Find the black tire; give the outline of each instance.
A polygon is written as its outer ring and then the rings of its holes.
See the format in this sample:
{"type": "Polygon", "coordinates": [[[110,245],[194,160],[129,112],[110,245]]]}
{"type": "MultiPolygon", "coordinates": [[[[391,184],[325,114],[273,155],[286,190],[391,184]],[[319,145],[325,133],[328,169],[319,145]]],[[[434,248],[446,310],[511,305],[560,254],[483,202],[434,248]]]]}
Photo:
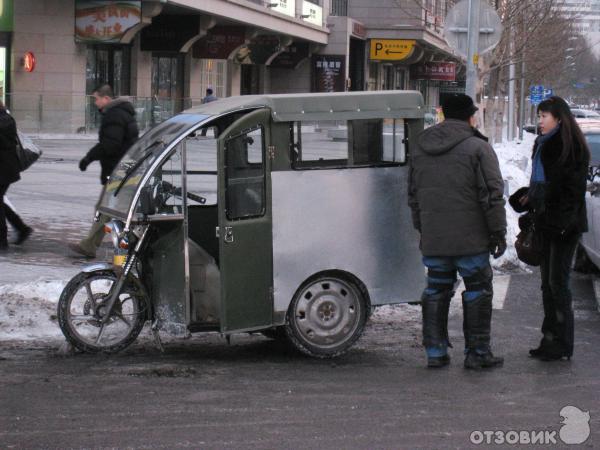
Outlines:
{"type": "Polygon", "coordinates": [[[325,274],[311,278],[298,289],[289,307],[287,317],[285,329],[290,342],[299,350],[305,354],[317,358],[332,358],[342,355],[357,341],[362,334],[367,320],[369,307],[368,296],[364,288],[347,277],[337,274],[325,274]]]}
{"type": "Polygon", "coordinates": [[[574,258],[573,266],[573,270],[577,272],[586,274],[593,273],[599,271],[591,261],[582,245],[578,243],[574,258]]]}
{"type": "MultiPolygon", "coordinates": [[[[81,272],[69,281],[61,294],[58,304],[58,320],[61,330],[67,341],[80,351],[91,353],[115,353],[122,350],[134,342],[144,326],[147,317],[146,304],[143,294],[130,283],[125,285],[119,298],[126,297],[112,311],[120,311],[114,314],[109,326],[120,320],[128,326],[128,330],[117,341],[106,345],[90,342],[79,332],[73,321],[90,326],[90,331],[97,327],[99,335],[101,327],[98,314],[90,314],[92,307],[89,300],[92,290],[91,283],[96,281],[115,282],[117,277],[113,271],[105,270],[88,273],[81,272]],[[75,320],[71,309],[75,298],[83,287],[86,292],[87,301],[83,305],[84,311],[75,320]],[[124,312],[123,305],[127,300],[131,300],[132,314],[124,312]],[[89,285],[89,291],[85,286],[89,285]]],[[[106,297],[105,293],[92,293],[95,302],[99,300],[99,310],[106,297]]]]}

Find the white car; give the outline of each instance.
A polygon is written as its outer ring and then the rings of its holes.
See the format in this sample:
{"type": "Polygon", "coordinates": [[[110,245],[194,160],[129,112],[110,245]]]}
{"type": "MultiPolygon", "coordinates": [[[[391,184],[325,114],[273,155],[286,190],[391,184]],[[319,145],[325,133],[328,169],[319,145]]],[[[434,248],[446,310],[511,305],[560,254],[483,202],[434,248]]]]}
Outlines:
{"type": "Polygon", "coordinates": [[[574,115],[576,119],[588,119],[600,120],[600,115],[598,112],[590,110],[578,109],[571,109],[572,114],[574,115]]]}
{"type": "Polygon", "coordinates": [[[588,184],[588,192],[586,195],[586,201],[589,232],[583,234],[580,242],[580,246],[577,252],[575,268],[582,271],[590,271],[590,261],[596,268],[600,268],[600,124],[585,123],[581,125],[583,131],[589,146],[591,154],[590,167],[590,180],[588,184]]]}

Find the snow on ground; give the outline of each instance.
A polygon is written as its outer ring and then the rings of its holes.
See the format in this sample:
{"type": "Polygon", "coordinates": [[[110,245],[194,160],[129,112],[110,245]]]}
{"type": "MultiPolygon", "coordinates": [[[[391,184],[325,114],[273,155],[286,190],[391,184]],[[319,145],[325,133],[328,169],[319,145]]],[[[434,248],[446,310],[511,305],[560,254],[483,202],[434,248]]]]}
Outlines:
{"type": "MultiPolygon", "coordinates": [[[[528,186],[531,168],[531,154],[536,135],[529,133],[524,133],[524,139],[520,144],[515,141],[508,143],[496,144],[494,148],[498,156],[503,177],[508,183],[508,195],[512,194],[521,187],[528,186]]],[[[498,270],[509,270],[517,268],[524,270],[528,270],[527,266],[518,260],[514,244],[516,237],[519,232],[518,221],[519,214],[513,211],[507,202],[506,209],[508,225],[507,236],[508,249],[504,256],[497,260],[493,260],[493,267],[498,270]]]]}
{"type": "Polygon", "coordinates": [[[57,338],[62,336],[56,317],[57,303],[66,281],[39,278],[34,281],[23,283],[13,283],[0,286],[0,340],[22,340],[46,338],[57,338]]]}

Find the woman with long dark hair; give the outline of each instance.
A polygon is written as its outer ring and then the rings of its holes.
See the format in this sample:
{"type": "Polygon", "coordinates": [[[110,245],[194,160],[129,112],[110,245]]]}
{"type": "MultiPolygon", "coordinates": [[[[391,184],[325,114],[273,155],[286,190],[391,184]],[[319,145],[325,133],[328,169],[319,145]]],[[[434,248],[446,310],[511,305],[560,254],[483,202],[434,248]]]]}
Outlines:
{"type": "Polygon", "coordinates": [[[17,214],[4,202],[4,197],[10,185],[20,179],[20,166],[16,150],[17,140],[17,130],[15,121],[0,101],[0,253],[4,252],[8,249],[7,230],[6,220],[17,230],[17,236],[15,244],[20,245],[29,237],[33,230],[25,224],[17,214]]]}
{"type": "Polygon", "coordinates": [[[590,152],[583,134],[565,100],[554,95],[538,105],[538,112],[541,135],[537,138],[534,146],[531,182],[526,194],[520,198],[520,204],[532,211],[536,230],[542,241],[543,256],[541,270],[544,318],[541,330],[543,335],[540,345],[529,352],[532,357],[547,361],[558,360],[565,357],[570,359],[573,353],[574,335],[574,319],[570,286],[570,275],[572,259],[581,234],[588,230],[585,198],[590,152]]]}

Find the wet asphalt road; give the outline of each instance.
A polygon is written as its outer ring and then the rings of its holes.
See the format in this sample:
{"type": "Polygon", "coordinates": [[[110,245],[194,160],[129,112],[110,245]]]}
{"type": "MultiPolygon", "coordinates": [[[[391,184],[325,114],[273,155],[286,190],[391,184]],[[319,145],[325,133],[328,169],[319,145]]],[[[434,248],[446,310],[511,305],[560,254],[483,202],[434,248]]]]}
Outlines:
{"type": "MultiPolygon", "coordinates": [[[[21,343],[5,343],[0,353],[0,448],[356,448],[360,449],[421,448],[463,448],[472,446],[468,438],[473,431],[499,430],[558,431],[560,426],[559,410],[569,404],[591,413],[591,435],[583,447],[600,446],[600,322],[589,276],[575,275],[576,343],[574,360],[546,363],[529,359],[526,351],[537,342],[541,311],[537,275],[512,275],[503,309],[494,311],[494,348],[507,359],[503,368],[480,373],[466,372],[462,367],[461,315],[456,313],[451,320],[452,366],[441,370],[426,370],[420,345],[418,307],[409,307],[390,317],[375,316],[362,339],[348,354],[334,361],[319,361],[303,357],[282,344],[259,336],[234,336],[230,346],[216,334],[200,335],[186,341],[169,341],[161,354],[147,338],[123,353],[112,356],[73,355],[59,350],[61,342],[30,343],[26,349],[21,343]]],[[[559,442],[539,448],[561,448],[565,445],[559,442]]]]}
{"type": "MultiPolygon", "coordinates": [[[[262,448],[342,448],[346,449],[463,448],[472,446],[468,437],[474,430],[559,431],[561,408],[569,404],[591,413],[591,435],[583,447],[600,446],[600,314],[596,310],[591,276],[576,275],[573,282],[576,314],[576,344],[574,360],[548,363],[528,359],[527,350],[538,343],[542,309],[537,274],[512,274],[503,307],[494,312],[494,350],[507,358],[504,368],[481,373],[466,372],[462,367],[462,329],[460,307],[451,318],[450,334],[454,345],[451,366],[438,371],[427,370],[420,342],[419,307],[401,306],[390,315],[376,314],[369,323],[365,335],[347,355],[329,362],[306,358],[281,343],[258,336],[234,336],[230,345],[217,334],[198,335],[187,341],[169,340],[162,354],[147,336],[121,354],[106,357],[65,352],[63,340],[15,342],[0,341],[0,448],[262,448]]],[[[83,262],[69,257],[63,243],[78,238],[88,225],[99,188],[97,166],[82,174],[75,169],[78,160],[93,142],[53,141],[44,143],[46,152],[42,160],[24,174],[24,181],[11,187],[9,196],[37,231],[24,249],[14,249],[0,261],[0,282],[13,282],[56,271],[56,278],[76,271],[83,262]]],[[[555,445],[545,445],[538,448],[563,448],[562,442],[555,445]]]]}

